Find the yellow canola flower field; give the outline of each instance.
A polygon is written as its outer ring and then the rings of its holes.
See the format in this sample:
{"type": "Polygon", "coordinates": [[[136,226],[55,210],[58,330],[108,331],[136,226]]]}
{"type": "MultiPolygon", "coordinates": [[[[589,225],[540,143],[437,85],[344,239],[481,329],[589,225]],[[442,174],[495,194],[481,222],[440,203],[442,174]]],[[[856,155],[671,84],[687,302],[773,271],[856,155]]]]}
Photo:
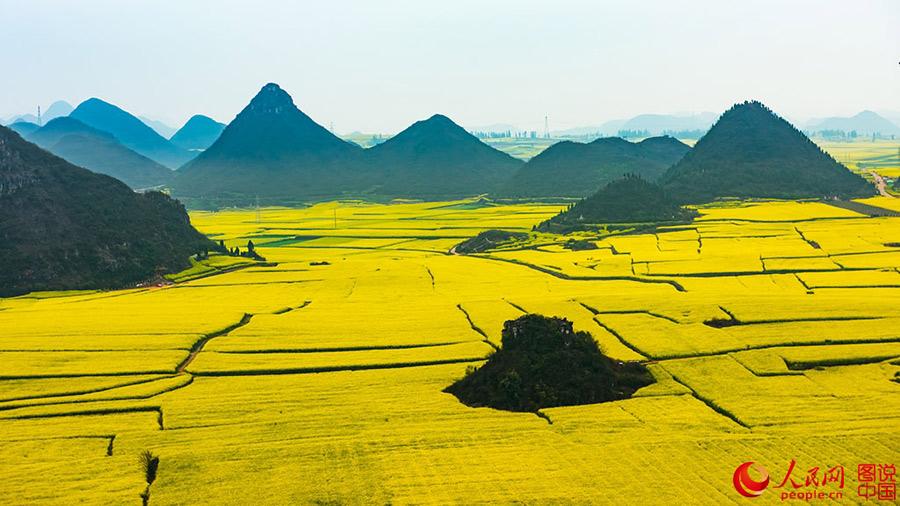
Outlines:
{"type": "MultiPolygon", "coordinates": [[[[145,449],[160,457],[158,474],[150,489],[150,504],[722,504],[747,502],[732,486],[732,473],[742,462],[757,461],[779,482],[795,459],[795,479],[814,466],[847,468],[843,502],[858,502],[856,468],[859,463],[897,464],[900,450],[900,217],[873,217],[821,202],[732,202],[700,207],[695,223],[643,232],[585,235],[598,249],[571,251],[564,246],[568,238],[530,232],[532,226],[560,211],[564,206],[535,204],[495,205],[482,199],[452,202],[375,204],[351,201],[322,203],[307,207],[191,213],[193,224],[230,248],[253,241],[266,264],[214,256],[171,278],[173,285],[121,291],[36,293],[0,302],[0,504],[139,504],[147,483],[136,459],[145,449]],[[617,360],[645,362],[657,381],[624,401],[545,409],[536,415],[467,407],[443,390],[500,347],[503,322],[529,312],[569,318],[578,330],[590,331],[604,352],[617,360]],[[524,245],[470,255],[454,255],[453,245],[492,227],[532,234],[524,245]]],[[[765,491],[754,503],[780,504],[778,489],[765,491]]],[[[888,209],[896,205],[879,197],[864,203],[888,209]]]]}

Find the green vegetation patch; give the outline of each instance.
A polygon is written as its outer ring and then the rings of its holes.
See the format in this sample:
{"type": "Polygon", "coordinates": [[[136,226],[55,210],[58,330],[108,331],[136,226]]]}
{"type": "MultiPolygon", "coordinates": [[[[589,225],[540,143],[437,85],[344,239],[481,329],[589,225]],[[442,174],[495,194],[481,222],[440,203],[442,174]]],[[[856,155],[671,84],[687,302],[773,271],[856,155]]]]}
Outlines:
{"type": "Polygon", "coordinates": [[[492,229],[480,233],[475,237],[465,240],[454,248],[455,252],[466,254],[479,253],[502,246],[507,246],[513,243],[526,241],[529,237],[529,234],[522,232],[516,232],[492,229]]]}
{"type": "Polygon", "coordinates": [[[603,355],[591,334],[581,331],[575,333],[572,322],[562,318],[530,314],[504,323],[501,349],[493,354],[482,367],[468,372],[466,376],[444,390],[454,395],[463,403],[472,407],[489,407],[511,411],[534,412],[541,408],[599,403],[629,398],[640,388],[654,383],[655,379],[644,365],[634,362],[618,362],[603,355]]]}

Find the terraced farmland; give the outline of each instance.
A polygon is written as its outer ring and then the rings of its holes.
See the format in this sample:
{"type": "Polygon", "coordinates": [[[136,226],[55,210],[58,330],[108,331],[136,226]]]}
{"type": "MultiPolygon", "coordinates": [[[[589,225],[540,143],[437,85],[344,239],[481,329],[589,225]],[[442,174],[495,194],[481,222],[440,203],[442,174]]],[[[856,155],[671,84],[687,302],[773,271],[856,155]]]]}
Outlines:
{"type": "MultiPolygon", "coordinates": [[[[551,205],[492,206],[479,201],[379,205],[354,202],[320,204],[306,209],[273,208],[192,213],[196,227],[232,248],[253,241],[267,264],[236,263],[224,257],[196,265],[169,286],[111,292],[37,293],[0,302],[0,503],[139,504],[146,484],[136,459],[145,449],[160,457],[158,476],[150,488],[150,504],[587,503],[738,503],[746,501],[732,488],[732,471],[744,461],[758,461],[779,481],[793,458],[804,475],[811,466],[846,466],[845,501],[856,501],[856,464],[900,461],[900,217],[873,217],[823,203],[761,202],[708,205],[694,223],[635,235],[595,236],[596,250],[569,251],[562,238],[536,234],[523,247],[466,256],[450,254],[453,245],[491,227],[524,232],[561,209],[551,205]],[[542,415],[467,408],[442,390],[486,358],[500,342],[501,324],[526,312],[563,316],[593,334],[606,354],[617,359],[647,361],[657,381],[623,402],[544,409],[542,415]]],[[[778,503],[778,491],[769,490],[754,502],[778,503]]],[[[873,198],[868,205],[897,208],[888,198],[873,198]]]]}

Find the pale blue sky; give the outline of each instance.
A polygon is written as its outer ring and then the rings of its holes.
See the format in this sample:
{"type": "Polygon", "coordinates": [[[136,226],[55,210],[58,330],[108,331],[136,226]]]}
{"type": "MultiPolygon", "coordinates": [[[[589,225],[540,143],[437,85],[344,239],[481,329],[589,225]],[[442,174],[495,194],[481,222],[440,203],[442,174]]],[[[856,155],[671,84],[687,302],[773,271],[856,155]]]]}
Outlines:
{"type": "Polygon", "coordinates": [[[344,133],[352,130],[393,132],[434,113],[444,113],[466,126],[502,122],[529,128],[542,127],[544,114],[550,115],[551,129],[593,124],[647,112],[721,111],[734,102],[755,97],[789,118],[847,115],[866,109],[900,109],[900,0],[811,1],[528,1],[382,1],[78,0],[0,0],[0,116],[29,111],[60,98],[75,104],[94,95],[138,114],[159,118],[176,126],[196,112],[228,122],[263,84],[272,80],[282,85],[311,117],[344,133]]]}

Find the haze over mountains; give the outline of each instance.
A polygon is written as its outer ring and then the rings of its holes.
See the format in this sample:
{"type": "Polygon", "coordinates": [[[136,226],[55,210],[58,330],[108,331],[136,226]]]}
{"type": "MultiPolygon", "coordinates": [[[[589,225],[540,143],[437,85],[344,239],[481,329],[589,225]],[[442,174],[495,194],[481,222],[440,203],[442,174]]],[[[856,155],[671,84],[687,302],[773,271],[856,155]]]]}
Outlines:
{"type": "MultiPolygon", "coordinates": [[[[55,119],[42,128],[21,121],[13,126],[30,140],[76,164],[119,178],[136,189],[166,185],[179,197],[211,201],[214,206],[252,203],[258,196],[268,203],[285,203],[346,197],[382,200],[397,197],[435,200],[485,194],[511,198],[559,198],[586,197],[626,174],[635,174],[650,182],[658,181],[675,197],[684,202],[698,202],[720,197],[772,197],[795,198],[863,195],[872,187],[829,157],[799,131],[757,102],[741,103],[725,113],[693,149],[670,136],[653,137],[634,143],[618,138],[601,138],[589,143],[558,142],[525,163],[483,143],[447,117],[439,114],[418,122],[385,141],[367,149],[340,138],[303,113],[276,83],[264,86],[227,127],[203,115],[194,115],[169,141],[123,109],[95,98],[84,101],[67,117],[55,119]]],[[[707,124],[709,113],[686,116],[642,115],[621,123],[620,128],[644,131],[686,129],[707,124]]],[[[879,123],[885,119],[864,113],[852,119],[879,123]]]]}
{"type": "Polygon", "coordinates": [[[189,266],[188,257],[200,250],[214,248],[214,244],[192,227],[183,205],[156,191],[138,195],[116,179],[77,167],[24,140],[12,130],[0,126],[0,253],[4,267],[0,272],[0,296],[9,296],[39,290],[57,290],[120,287],[146,280],[161,273],[178,271],[189,266]]]}
{"type": "Polygon", "coordinates": [[[807,125],[807,130],[813,131],[834,130],[849,132],[854,131],[860,134],[867,135],[872,134],[893,135],[900,134],[900,128],[891,121],[872,111],[863,111],[851,117],[832,117],[817,121],[812,122],[807,125]]]}
{"type": "Polygon", "coordinates": [[[91,98],[81,103],[69,116],[85,124],[113,135],[123,144],[129,148],[155,161],[172,169],[178,168],[194,156],[191,152],[174,145],[136,117],[115,106],[97,98],[91,98]]]}
{"type": "Polygon", "coordinates": [[[71,117],[61,117],[51,121],[25,138],[72,163],[96,172],[113,176],[133,188],[138,189],[160,186],[169,183],[174,175],[171,170],[121,144],[113,135],[86,125],[71,117]]]}
{"type": "Polygon", "coordinates": [[[505,184],[501,193],[513,197],[587,196],[593,194],[597,189],[627,173],[637,174],[648,180],[655,180],[690,150],[688,146],[671,137],[653,137],[635,144],[617,137],[599,138],[587,144],[568,141],[556,143],[530,160],[505,184]]]}
{"type": "Polygon", "coordinates": [[[205,150],[215,142],[221,134],[226,125],[218,122],[204,115],[194,115],[176,132],[168,139],[175,145],[190,151],[205,150]]]}
{"type": "Polygon", "coordinates": [[[698,131],[702,134],[715,122],[717,115],[711,112],[703,112],[695,114],[642,114],[626,119],[619,119],[609,120],[599,125],[572,128],[553,132],[554,135],[562,137],[568,136],[577,137],[596,135],[601,136],[618,136],[620,131],[643,132],[648,136],[657,136],[679,132],[694,132],[698,131]]]}

